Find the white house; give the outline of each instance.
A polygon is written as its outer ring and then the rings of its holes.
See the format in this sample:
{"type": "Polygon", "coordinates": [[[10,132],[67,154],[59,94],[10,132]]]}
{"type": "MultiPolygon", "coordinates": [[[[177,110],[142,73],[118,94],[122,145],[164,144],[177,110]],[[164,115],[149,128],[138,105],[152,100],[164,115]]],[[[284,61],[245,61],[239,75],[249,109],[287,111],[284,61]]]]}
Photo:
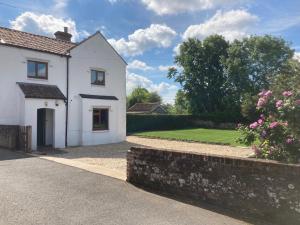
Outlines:
{"type": "Polygon", "coordinates": [[[52,146],[56,148],[63,148],[67,146],[94,145],[125,141],[126,133],[126,63],[101,34],[98,32],[79,43],[70,42],[71,36],[65,27],[64,32],[59,31],[55,33],[56,38],[52,38],[0,27],[0,125],[32,126],[32,149],[36,150],[39,146],[52,146]]]}

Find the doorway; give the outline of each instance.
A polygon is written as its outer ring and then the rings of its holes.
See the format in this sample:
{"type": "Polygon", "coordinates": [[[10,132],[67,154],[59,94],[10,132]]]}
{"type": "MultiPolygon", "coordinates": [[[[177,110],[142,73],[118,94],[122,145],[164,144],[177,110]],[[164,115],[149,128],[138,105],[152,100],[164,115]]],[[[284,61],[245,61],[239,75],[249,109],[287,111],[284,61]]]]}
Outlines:
{"type": "Polygon", "coordinates": [[[47,109],[43,108],[37,110],[37,146],[39,147],[50,146],[48,147],[53,146],[54,142],[54,116],[54,110],[52,109],[47,109]]]}

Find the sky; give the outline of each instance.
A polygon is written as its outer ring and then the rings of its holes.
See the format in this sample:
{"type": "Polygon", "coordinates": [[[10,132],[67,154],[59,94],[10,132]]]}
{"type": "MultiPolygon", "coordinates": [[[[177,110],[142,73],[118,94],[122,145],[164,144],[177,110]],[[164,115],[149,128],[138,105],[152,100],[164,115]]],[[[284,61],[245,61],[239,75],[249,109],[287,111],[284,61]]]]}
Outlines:
{"type": "Polygon", "coordinates": [[[150,91],[156,91],[162,96],[165,103],[173,103],[177,90],[180,89],[180,85],[167,78],[168,68],[174,66],[174,58],[180,44],[189,38],[197,38],[201,40],[212,34],[221,34],[229,41],[253,35],[260,35],[269,34],[284,38],[296,52],[295,57],[300,58],[300,0],[167,0],[42,0],[24,0],[20,1],[6,0],[0,0],[0,26],[51,36],[58,30],[62,30],[66,25],[72,34],[74,42],[78,42],[99,30],[111,44],[124,58],[128,62],[127,73],[127,91],[128,95],[137,86],[145,87],[150,91]]]}

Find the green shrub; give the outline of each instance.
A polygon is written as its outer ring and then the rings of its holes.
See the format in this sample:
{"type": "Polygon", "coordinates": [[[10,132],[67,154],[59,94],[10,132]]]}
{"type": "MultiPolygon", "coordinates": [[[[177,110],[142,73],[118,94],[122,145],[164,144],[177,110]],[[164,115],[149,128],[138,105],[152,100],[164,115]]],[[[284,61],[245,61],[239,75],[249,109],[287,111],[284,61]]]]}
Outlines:
{"type": "Polygon", "coordinates": [[[244,118],[240,114],[234,113],[229,113],[220,112],[216,113],[210,113],[198,115],[197,116],[193,115],[151,115],[131,114],[127,114],[127,133],[139,132],[139,131],[162,130],[182,129],[186,128],[220,128],[218,127],[226,128],[225,124],[229,123],[228,128],[232,128],[232,125],[242,122],[246,122],[244,118]]]}

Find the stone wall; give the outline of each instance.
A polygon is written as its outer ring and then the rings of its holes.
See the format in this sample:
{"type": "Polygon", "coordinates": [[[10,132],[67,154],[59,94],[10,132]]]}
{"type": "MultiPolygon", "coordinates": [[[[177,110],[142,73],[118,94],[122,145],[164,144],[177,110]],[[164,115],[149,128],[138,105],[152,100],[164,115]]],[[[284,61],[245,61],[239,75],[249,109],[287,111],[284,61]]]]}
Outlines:
{"type": "Polygon", "coordinates": [[[0,125],[0,147],[11,149],[16,149],[18,146],[18,140],[19,126],[7,125],[0,125]]]}
{"type": "Polygon", "coordinates": [[[180,196],[191,200],[195,202],[207,202],[223,208],[229,209],[237,213],[267,220],[273,223],[284,224],[300,224],[300,165],[290,165],[274,162],[261,160],[227,157],[162,150],[139,148],[131,148],[127,155],[127,181],[138,186],[162,193],[166,193],[175,196],[180,196]]]}

